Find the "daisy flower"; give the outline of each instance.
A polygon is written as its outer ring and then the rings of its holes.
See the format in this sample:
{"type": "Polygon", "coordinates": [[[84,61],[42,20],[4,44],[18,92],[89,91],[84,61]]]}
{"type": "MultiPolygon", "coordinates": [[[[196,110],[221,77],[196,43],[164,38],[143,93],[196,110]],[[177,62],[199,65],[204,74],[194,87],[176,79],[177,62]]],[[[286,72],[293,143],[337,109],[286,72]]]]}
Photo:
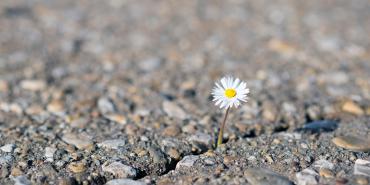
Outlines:
{"type": "Polygon", "coordinates": [[[235,107],[236,109],[240,104],[241,106],[241,102],[246,102],[248,97],[247,96],[249,92],[249,90],[246,86],[245,82],[241,81],[237,78],[235,79],[231,77],[223,77],[220,81],[215,83],[215,87],[213,88],[212,93],[214,99],[212,100],[214,101],[216,106],[218,106],[222,109],[223,108],[235,107]]]}
{"type": "Polygon", "coordinates": [[[246,83],[242,81],[237,78],[235,79],[231,77],[224,77],[218,82],[216,82],[211,94],[213,95],[213,102],[214,100],[216,106],[218,106],[222,109],[225,108],[226,110],[225,116],[222,123],[221,124],[218,133],[216,147],[222,144],[223,136],[223,132],[228,114],[231,107],[235,107],[236,108],[241,105],[242,102],[247,102],[249,90],[246,85],[246,83]]]}

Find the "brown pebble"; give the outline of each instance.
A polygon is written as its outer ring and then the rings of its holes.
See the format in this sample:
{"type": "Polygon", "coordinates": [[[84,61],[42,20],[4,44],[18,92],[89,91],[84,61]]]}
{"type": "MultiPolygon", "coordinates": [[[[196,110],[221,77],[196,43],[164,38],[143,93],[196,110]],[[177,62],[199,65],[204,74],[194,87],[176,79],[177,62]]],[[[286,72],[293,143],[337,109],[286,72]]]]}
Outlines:
{"type": "Polygon", "coordinates": [[[332,171],[328,169],[324,168],[323,168],[319,170],[319,175],[326,178],[333,178],[334,176],[332,171]]]}
{"type": "Polygon", "coordinates": [[[85,164],[82,162],[73,162],[68,165],[68,169],[75,173],[80,173],[85,171],[86,169],[85,164]]]}
{"type": "Polygon", "coordinates": [[[180,155],[179,151],[177,149],[171,148],[171,150],[170,148],[168,152],[167,152],[170,157],[176,160],[179,160],[181,156],[180,155]]]}
{"type": "Polygon", "coordinates": [[[172,125],[167,127],[163,130],[162,134],[165,136],[172,137],[174,137],[180,134],[181,130],[178,126],[174,125],[172,125]]]}
{"type": "Polygon", "coordinates": [[[365,152],[370,150],[370,143],[369,139],[365,139],[353,136],[348,135],[346,136],[339,136],[332,139],[332,142],[339,147],[341,147],[349,150],[358,151],[363,151],[365,152]]]}
{"type": "Polygon", "coordinates": [[[352,101],[348,101],[346,102],[342,105],[342,109],[343,111],[357,115],[362,115],[364,114],[364,110],[357,104],[352,101]]]}
{"type": "Polygon", "coordinates": [[[359,185],[368,185],[369,184],[368,179],[362,176],[358,176],[357,178],[356,176],[356,183],[359,185]]]}
{"type": "Polygon", "coordinates": [[[15,176],[19,176],[23,174],[23,172],[21,171],[22,170],[16,167],[11,170],[11,175],[17,177],[15,176]]]}

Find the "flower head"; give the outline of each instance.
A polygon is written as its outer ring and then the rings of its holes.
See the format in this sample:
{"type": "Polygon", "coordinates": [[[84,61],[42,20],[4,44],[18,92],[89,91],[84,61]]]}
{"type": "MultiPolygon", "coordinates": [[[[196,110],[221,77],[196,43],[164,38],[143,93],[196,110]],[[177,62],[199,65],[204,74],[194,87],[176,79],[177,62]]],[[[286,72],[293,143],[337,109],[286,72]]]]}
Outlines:
{"type": "Polygon", "coordinates": [[[247,96],[249,92],[249,90],[246,86],[245,82],[241,81],[237,78],[235,79],[232,77],[223,77],[220,81],[215,83],[215,86],[212,91],[213,99],[214,102],[215,100],[215,105],[220,106],[221,110],[222,108],[237,107],[242,104],[240,103],[242,102],[246,102],[248,98],[247,96]]]}

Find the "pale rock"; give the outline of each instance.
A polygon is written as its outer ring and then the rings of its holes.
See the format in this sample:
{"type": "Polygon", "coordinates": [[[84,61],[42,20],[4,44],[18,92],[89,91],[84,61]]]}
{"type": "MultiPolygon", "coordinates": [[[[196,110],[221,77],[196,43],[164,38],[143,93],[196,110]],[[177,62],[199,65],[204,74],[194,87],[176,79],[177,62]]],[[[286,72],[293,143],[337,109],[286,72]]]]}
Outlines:
{"type": "Polygon", "coordinates": [[[115,176],[119,178],[135,178],[137,175],[137,171],[133,167],[123,164],[120,162],[114,162],[108,165],[106,164],[102,166],[102,170],[105,172],[111,173],[115,176]]]}
{"type": "Polygon", "coordinates": [[[163,109],[168,116],[170,117],[177,118],[183,120],[187,118],[187,116],[184,110],[175,103],[173,102],[168,101],[164,101],[162,105],[163,109]]]}

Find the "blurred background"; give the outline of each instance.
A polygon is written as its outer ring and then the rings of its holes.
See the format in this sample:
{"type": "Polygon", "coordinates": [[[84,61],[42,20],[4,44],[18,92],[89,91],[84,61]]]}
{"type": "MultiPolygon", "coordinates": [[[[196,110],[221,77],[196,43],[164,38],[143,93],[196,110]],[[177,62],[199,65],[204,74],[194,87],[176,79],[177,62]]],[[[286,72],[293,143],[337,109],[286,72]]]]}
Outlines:
{"type": "MultiPolygon", "coordinates": [[[[128,143],[134,144],[146,142],[143,148],[162,142],[162,137],[171,136],[181,140],[197,133],[205,133],[207,138],[212,137],[223,112],[213,105],[210,94],[214,82],[225,75],[232,75],[246,81],[251,91],[250,101],[231,115],[225,138],[230,141],[283,131],[292,131],[311,121],[327,119],[346,120],[348,115],[365,116],[370,114],[370,2],[366,0],[279,0],[275,1],[259,0],[186,0],[141,0],[0,0],[0,102],[1,144],[12,143],[28,143],[35,148],[33,160],[42,159],[45,146],[59,148],[71,143],[67,136],[76,137],[84,133],[89,136],[89,142],[98,143],[107,139],[122,138],[128,143]]],[[[167,171],[163,166],[145,167],[147,162],[133,162],[130,158],[129,163],[142,171],[136,178],[141,178],[149,174],[161,174],[167,171]]],[[[369,136],[369,127],[360,123],[356,126],[347,126],[337,132],[352,131],[357,135],[369,136]]],[[[189,153],[203,153],[205,149],[200,147],[194,149],[190,146],[186,149],[179,149],[177,161],[189,153]]],[[[70,159],[55,168],[59,177],[71,161],[80,159],[70,159]]],[[[20,170],[37,183],[38,179],[24,166],[20,170]]],[[[31,160],[24,156],[16,157],[14,161],[31,160]]],[[[8,173],[2,176],[8,177],[13,167],[9,167],[8,173]]],[[[95,167],[89,166],[90,171],[94,171],[95,167]]]]}

